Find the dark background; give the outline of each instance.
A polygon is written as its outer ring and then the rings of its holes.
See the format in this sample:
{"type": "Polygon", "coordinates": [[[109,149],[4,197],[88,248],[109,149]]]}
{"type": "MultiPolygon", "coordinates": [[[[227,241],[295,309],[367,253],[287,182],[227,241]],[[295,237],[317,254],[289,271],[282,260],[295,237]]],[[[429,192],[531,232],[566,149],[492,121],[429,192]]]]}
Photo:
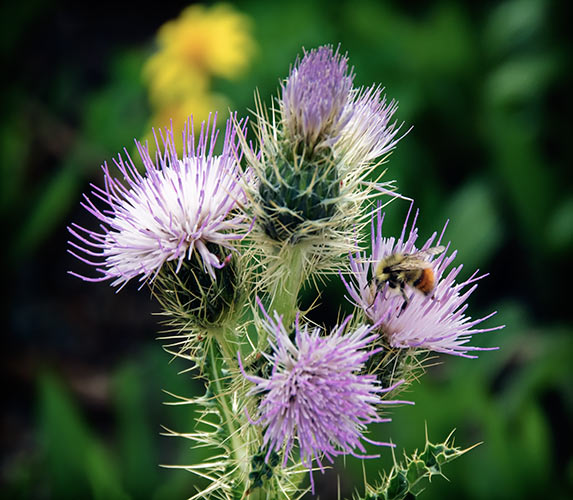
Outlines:
{"type": "MultiPolygon", "coordinates": [[[[422,498],[506,499],[567,498],[573,493],[572,430],[573,397],[572,382],[573,343],[570,312],[573,238],[571,59],[571,3],[530,0],[474,3],[420,2],[409,8],[398,2],[348,1],[339,3],[295,1],[282,4],[255,0],[233,4],[251,20],[251,33],[257,48],[247,71],[234,81],[213,77],[210,86],[244,116],[252,106],[255,87],[267,103],[301,48],[340,42],[356,69],[356,84],[382,83],[388,95],[401,101],[397,119],[415,127],[391,156],[387,178],[397,179],[400,192],[414,198],[421,211],[419,226],[423,238],[451,219],[446,236],[458,250],[466,277],[476,267],[490,273],[470,300],[470,314],[476,317],[497,309],[498,313],[487,325],[507,324],[503,331],[477,337],[472,345],[502,347],[472,360],[445,358],[407,395],[417,406],[395,410],[393,423],[381,427],[376,437],[391,439],[408,452],[423,445],[425,422],[433,440],[442,440],[454,427],[460,447],[485,442],[445,470],[451,482],[437,478],[422,498]]],[[[188,3],[86,3],[38,1],[5,3],[0,9],[0,51],[3,69],[0,122],[1,206],[4,225],[4,272],[1,447],[1,494],[3,498],[187,498],[201,482],[188,473],[159,468],[158,464],[194,464],[204,455],[183,440],[159,436],[162,425],[184,432],[192,430],[193,408],[161,405],[171,398],[161,390],[189,396],[199,389],[191,374],[176,374],[187,366],[171,360],[155,339],[159,330],[156,304],[133,284],[118,293],[105,284],[87,284],[65,273],[86,268],[67,253],[68,223],[93,224],[78,202],[91,183],[101,184],[100,164],[148,133],[152,111],[141,67],[154,50],[154,36],[163,22],[176,17],[188,3]]],[[[332,279],[322,297],[329,306],[315,311],[315,319],[322,320],[344,300],[338,279],[332,279]]],[[[361,484],[361,465],[351,458],[341,475],[345,495],[361,484]]],[[[397,203],[389,208],[388,234],[397,234],[406,207],[397,203]]],[[[392,460],[383,449],[383,460],[366,463],[370,481],[392,460]]],[[[330,481],[316,475],[324,498],[335,498],[330,481]]]]}

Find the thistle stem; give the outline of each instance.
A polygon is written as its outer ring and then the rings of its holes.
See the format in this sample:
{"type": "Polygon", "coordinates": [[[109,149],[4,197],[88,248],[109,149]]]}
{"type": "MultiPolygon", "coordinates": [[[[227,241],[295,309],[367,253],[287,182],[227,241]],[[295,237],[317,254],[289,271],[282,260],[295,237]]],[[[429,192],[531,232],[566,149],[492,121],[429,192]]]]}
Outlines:
{"type": "MultiPolygon", "coordinates": [[[[209,353],[211,369],[211,379],[213,392],[221,411],[223,419],[222,419],[228,430],[231,453],[237,465],[235,475],[238,480],[238,484],[245,485],[241,488],[244,492],[248,487],[249,461],[248,446],[240,431],[236,426],[237,416],[233,411],[230,392],[224,388],[224,380],[226,376],[223,372],[221,360],[217,356],[218,353],[214,342],[210,342],[209,353]]],[[[223,357],[226,363],[226,354],[222,353],[223,357]]],[[[221,341],[218,344],[221,352],[221,341]]]]}
{"type": "Polygon", "coordinates": [[[238,364],[236,358],[236,353],[239,346],[234,347],[229,339],[231,337],[238,338],[235,328],[229,327],[221,327],[217,328],[212,328],[210,331],[215,339],[216,339],[222,356],[228,369],[238,371],[238,364]]]}
{"type": "Polygon", "coordinates": [[[305,250],[303,244],[299,243],[294,245],[287,245],[281,249],[281,268],[278,277],[271,288],[272,300],[269,311],[272,315],[274,311],[283,316],[283,324],[289,329],[294,321],[298,307],[298,295],[304,280],[304,268],[305,250]]]}

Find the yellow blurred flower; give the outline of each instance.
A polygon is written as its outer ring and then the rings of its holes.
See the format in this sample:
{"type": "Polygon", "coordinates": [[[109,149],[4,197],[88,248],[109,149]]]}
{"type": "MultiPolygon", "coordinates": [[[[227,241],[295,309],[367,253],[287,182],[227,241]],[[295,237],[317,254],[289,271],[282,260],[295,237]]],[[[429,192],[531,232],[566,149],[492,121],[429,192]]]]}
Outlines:
{"type": "Polygon", "coordinates": [[[255,46],[250,31],[250,21],[248,17],[236,11],[232,6],[225,4],[217,4],[210,8],[199,5],[193,5],[184,9],[177,19],[167,22],[160,28],[157,38],[159,50],[150,60],[145,70],[151,81],[160,78],[162,72],[174,73],[174,66],[190,67],[200,72],[232,79],[246,69],[253,55],[255,46]]]}
{"type": "MultiPolygon", "coordinates": [[[[208,8],[202,5],[193,5],[184,9],[178,18],[163,24],[157,35],[158,50],[148,59],[143,68],[143,77],[147,84],[152,113],[149,130],[153,127],[157,130],[172,126],[175,132],[181,131],[188,118],[192,116],[196,126],[209,117],[209,113],[220,112],[220,119],[224,119],[230,103],[224,96],[212,92],[211,77],[236,78],[246,69],[254,54],[255,44],[251,35],[251,20],[228,4],[217,4],[208,8]]],[[[153,133],[149,132],[144,139],[154,143],[153,133]]]]}
{"type": "Polygon", "coordinates": [[[209,92],[209,77],[203,72],[193,67],[188,67],[178,64],[173,64],[170,54],[164,52],[160,52],[151,58],[144,67],[144,76],[148,81],[149,94],[150,102],[153,108],[161,108],[165,106],[170,106],[174,103],[186,100],[190,95],[197,96],[202,96],[209,92]]]}
{"type": "Polygon", "coordinates": [[[190,95],[185,99],[159,108],[153,115],[147,128],[148,132],[143,140],[154,144],[155,140],[153,135],[152,128],[157,132],[158,139],[161,146],[161,140],[158,131],[173,127],[174,134],[180,134],[189,118],[192,117],[195,127],[200,127],[201,122],[208,119],[210,113],[213,114],[219,109],[220,113],[218,119],[219,124],[223,118],[224,120],[225,111],[228,107],[228,102],[223,95],[209,93],[200,95],[190,95]]]}
{"type": "Polygon", "coordinates": [[[196,126],[198,126],[202,121],[207,119],[210,113],[214,113],[215,110],[224,110],[228,107],[228,102],[223,96],[214,94],[206,94],[204,95],[197,95],[189,96],[186,100],[176,104],[162,108],[158,113],[154,114],[151,120],[151,125],[156,128],[163,128],[170,125],[172,120],[174,130],[182,130],[184,125],[191,115],[196,126]]]}

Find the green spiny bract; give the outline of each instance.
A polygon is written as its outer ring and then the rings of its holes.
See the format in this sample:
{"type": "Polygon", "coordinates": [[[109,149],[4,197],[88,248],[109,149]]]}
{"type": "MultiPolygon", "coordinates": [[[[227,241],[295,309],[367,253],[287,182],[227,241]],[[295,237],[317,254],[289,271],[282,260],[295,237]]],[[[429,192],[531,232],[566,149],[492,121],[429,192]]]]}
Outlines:
{"type": "Polygon", "coordinates": [[[260,449],[253,457],[251,461],[251,471],[249,474],[249,478],[251,482],[250,491],[251,491],[262,486],[264,481],[270,479],[273,475],[273,469],[278,465],[280,460],[279,455],[275,452],[270,453],[268,461],[264,461],[267,454],[265,450],[260,449]]]}
{"type": "Polygon", "coordinates": [[[385,344],[385,350],[372,357],[375,358],[369,367],[369,372],[375,374],[383,387],[388,387],[400,380],[405,380],[405,383],[399,386],[393,395],[404,390],[412,383],[420,379],[425,372],[426,368],[430,365],[434,357],[430,356],[427,351],[421,349],[409,348],[394,348],[385,344]]]}
{"type": "Polygon", "coordinates": [[[216,280],[206,273],[201,262],[196,258],[183,261],[177,271],[178,262],[173,261],[165,264],[154,283],[153,291],[160,302],[166,315],[171,317],[170,325],[177,325],[188,330],[189,326],[201,329],[206,329],[219,327],[240,310],[245,294],[241,287],[241,272],[239,260],[236,254],[228,255],[230,250],[215,244],[210,244],[206,247],[222,261],[226,260],[226,264],[216,272],[216,280]]]}
{"type": "Polygon", "coordinates": [[[442,471],[442,466],[467,452],[477,445],[463,450],[453,445],[452,432],[443,443],[433,444],[426,438],[426,446],[421,454],[417,450],[410,456],[404,455],[404,462],[395,463],[390,472],[384,475],[380,484],[376,486],[367,485],[367,492],[362,496],[357,496],[355,500],[407,500],[416,498],[423,490],[425,486],[424,478],[431,482],[432,477],[437,476],[445,477],[442,471]]]}
{"type": "Polygon", "coordinates": [[[261,211],[261,223],[265,234],[275,241],[295,244],[305,237],[318,234],[324,225],[334,216],[337,209],[336,202],[340,194],[340,178],[330,150],[312,154],[303,150],[300,154],[288,151],[280,154],[265,166],[258,192],[261,211]]]}

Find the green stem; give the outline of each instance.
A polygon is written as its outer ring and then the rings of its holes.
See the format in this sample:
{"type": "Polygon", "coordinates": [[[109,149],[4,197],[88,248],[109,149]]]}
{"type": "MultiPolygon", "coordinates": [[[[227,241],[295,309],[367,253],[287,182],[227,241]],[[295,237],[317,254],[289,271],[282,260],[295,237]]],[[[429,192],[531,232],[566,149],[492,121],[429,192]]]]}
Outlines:
{"type": "MultiPolygon", "coordinates": [[[[229,439],[232,455],[238,465],[237,473],[239,482],[244,484],[243,491],[248,488],[248,477],[250,464],[247,444],[236,426],[237,417],[232,410],[230,399],[223,386],[223,382],[225,375],[222,371],[222,364],[217,355],[217,350],[214,342],[210,342],[209,355],[211,359],[211,380],[213,384],[214,394],[221,410],[224,423],[227,427],[229,435],[229,439]]],[[[228,356],[223,353],[225,359],[228,356]]]]}
{"type": "MultiPolygon", "coordinates": [[[[298,296],[304,280],[304,267],[305,249],[301,243],[294,245],[290,245],[280,250],[285,254],[280,256],[281,266],[277,279],[271,287],[271,292],[272,300],[268,311],[272,318],[275,311],[283,317],[283,323],[286,328],[290,328],[295,318],[298,307],[298,296]]],[[[259,347],[266,347],[266,338],[259,338],[259,347]]]]}
{"type": "Polygon", "coordinates": [[[236,371],[238,370],[237,351],[239,349],[239,345],[235,346],[228,338],[233,337],[238,338],[235,328],[230,327],[210,328],[210,332],[217,341],[221,353],[228,369],[236,371]]]}

